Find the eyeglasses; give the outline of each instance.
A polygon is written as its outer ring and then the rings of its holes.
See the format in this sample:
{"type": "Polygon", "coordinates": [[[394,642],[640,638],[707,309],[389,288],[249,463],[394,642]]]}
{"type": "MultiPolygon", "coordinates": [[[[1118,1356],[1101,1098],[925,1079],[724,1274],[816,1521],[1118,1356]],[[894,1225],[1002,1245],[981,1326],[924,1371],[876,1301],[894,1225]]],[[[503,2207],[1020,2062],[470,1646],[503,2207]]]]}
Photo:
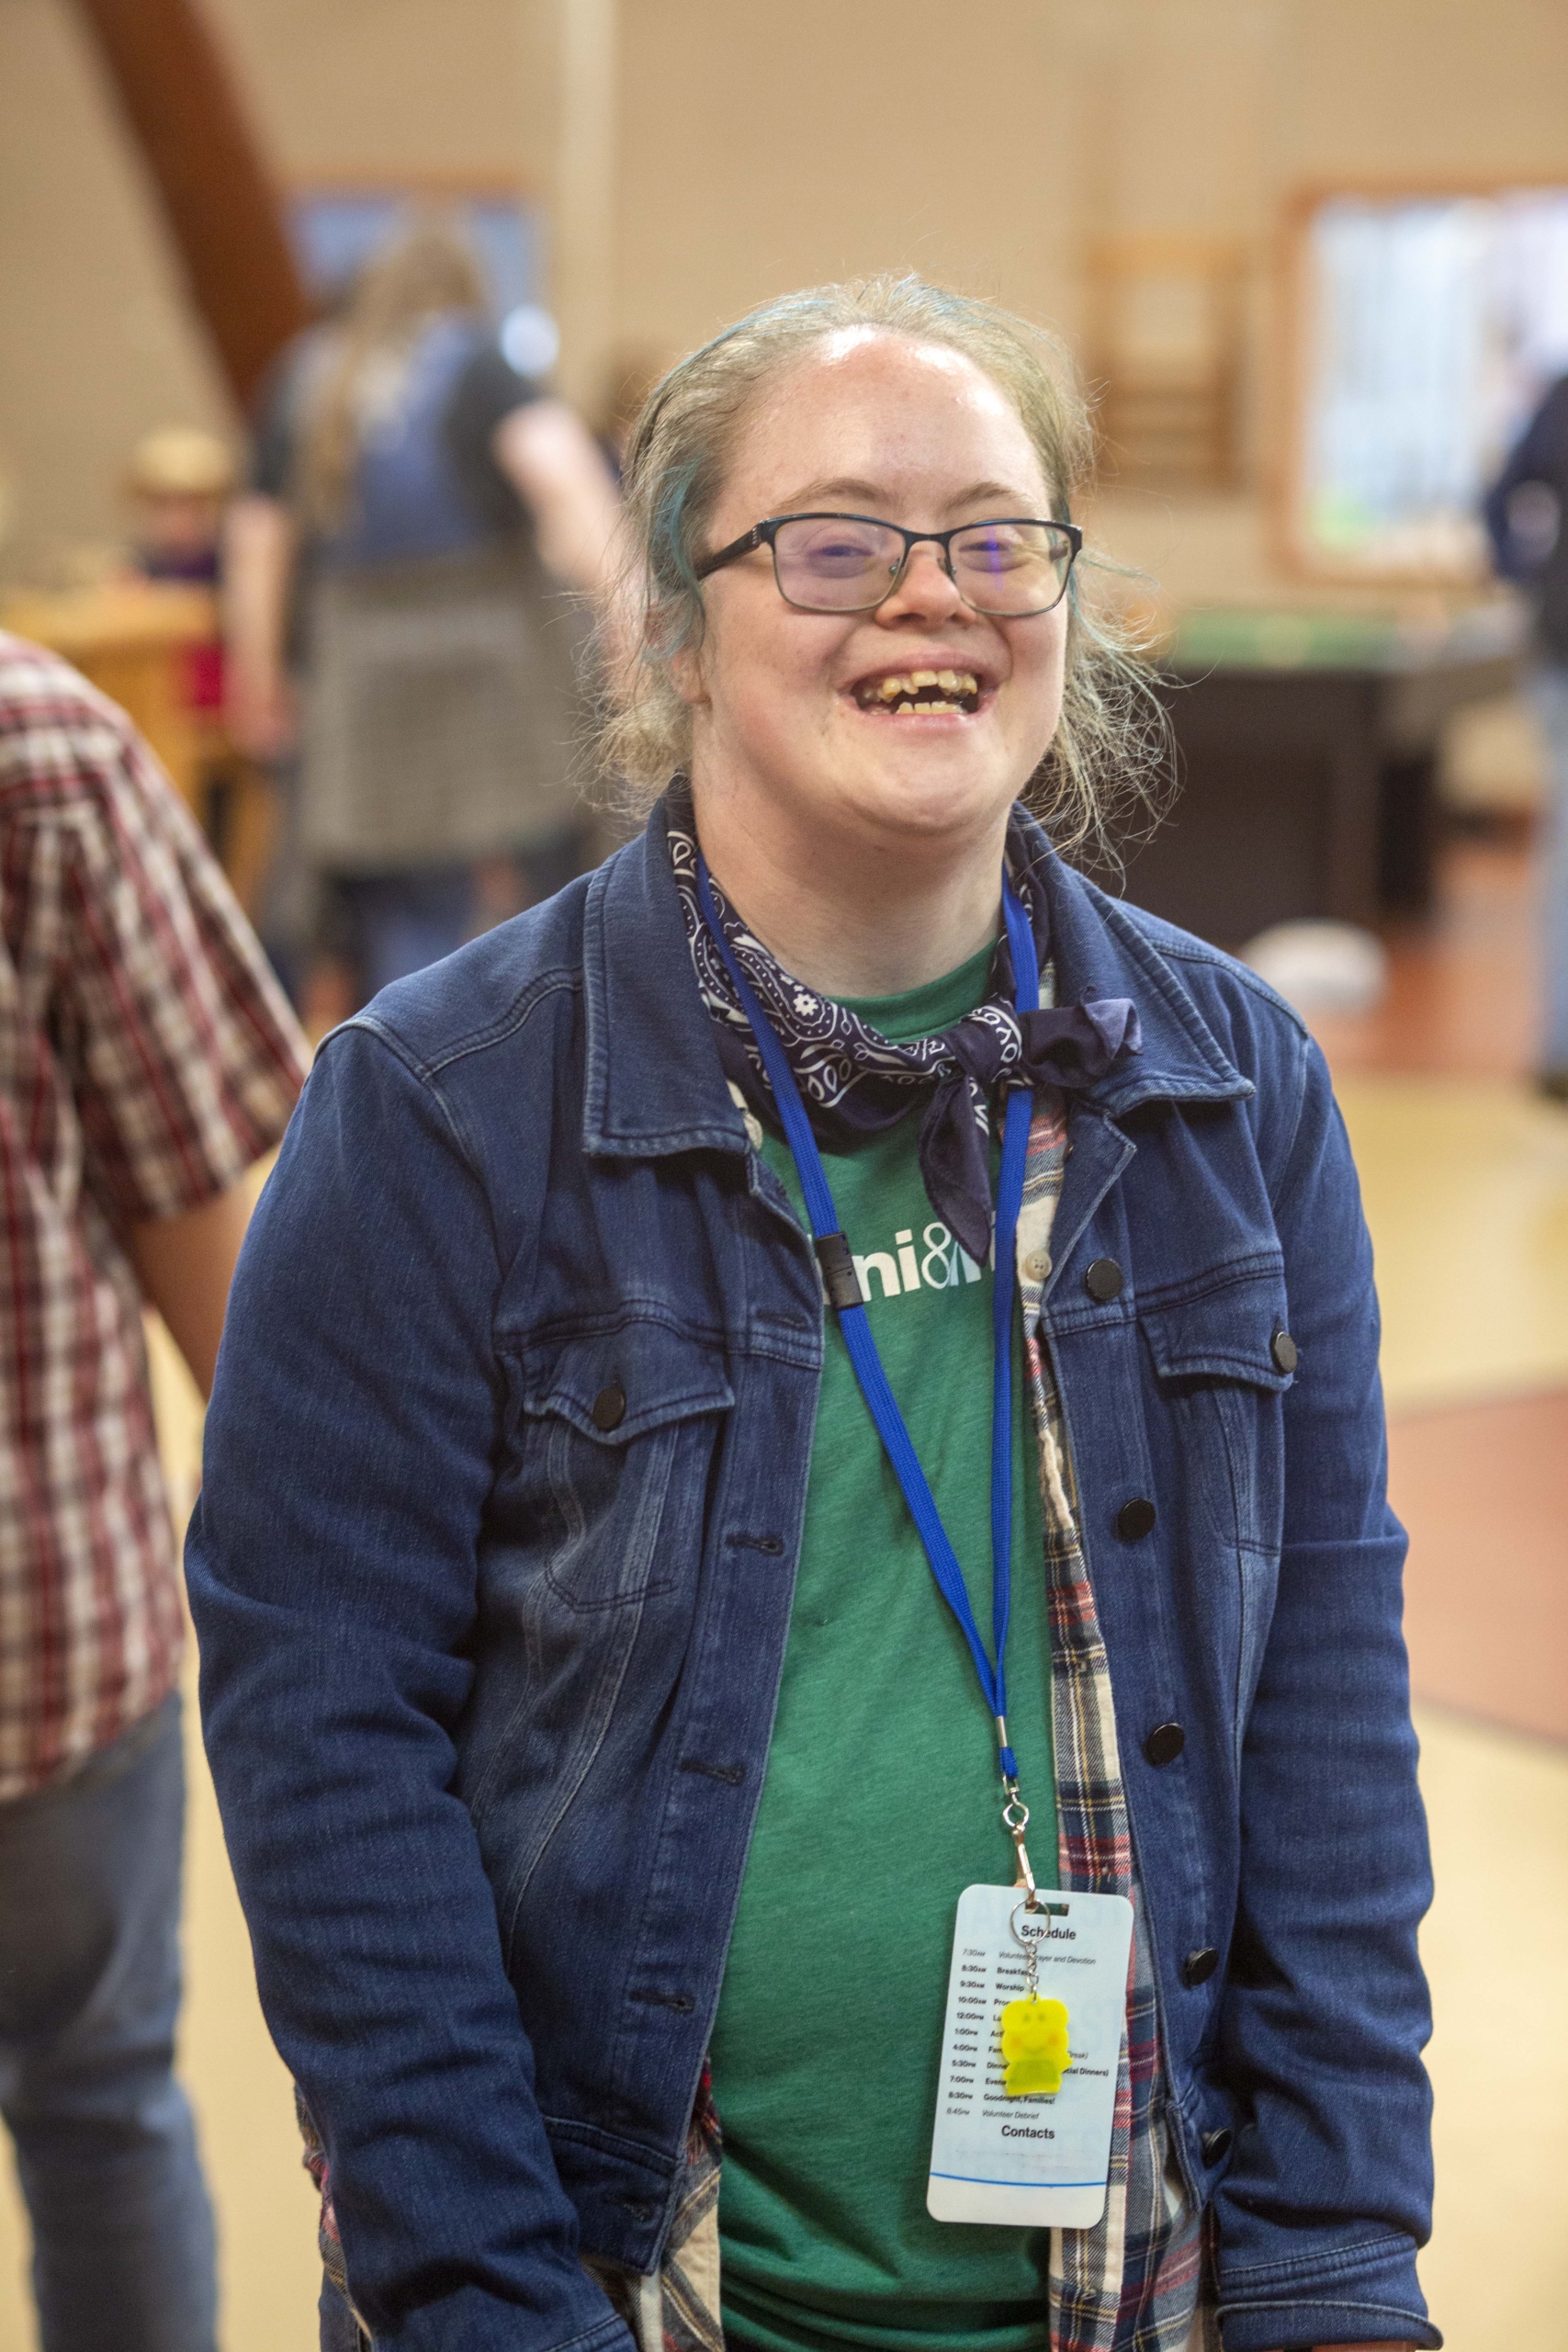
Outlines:
{"type": "Polygon", "coordinates": [[[873,611],[897,587],[915,545],[930,542],[965,603],[987,616],[1019,617],[1046,613],[1062,600],[1082,543],[1082,530],[1073,524],[1025,518],[996,518],[934,533],[916,532],[876,518],[835,513],[811,513],[769,518],[695,565],[699,581],[765,544],[771,548],[777,588],[787,603],[802,610],[828,613],[873,611]]]}

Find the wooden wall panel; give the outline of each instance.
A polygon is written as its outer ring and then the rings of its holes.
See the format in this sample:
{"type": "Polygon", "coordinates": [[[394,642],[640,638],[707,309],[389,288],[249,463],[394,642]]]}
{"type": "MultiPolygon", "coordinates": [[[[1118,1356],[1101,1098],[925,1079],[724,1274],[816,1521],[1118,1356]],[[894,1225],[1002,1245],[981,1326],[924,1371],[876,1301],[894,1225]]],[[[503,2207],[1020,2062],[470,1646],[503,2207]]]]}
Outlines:
{"type": "Polygon", "coordinates": [[[76,0],[156,187],[197,308],[211,334],[226,378],[239,401],[247,401],[272,357],[310,317],[310,305],[285,235],[277,196],[220,51],[192,0],[76,0]]]}

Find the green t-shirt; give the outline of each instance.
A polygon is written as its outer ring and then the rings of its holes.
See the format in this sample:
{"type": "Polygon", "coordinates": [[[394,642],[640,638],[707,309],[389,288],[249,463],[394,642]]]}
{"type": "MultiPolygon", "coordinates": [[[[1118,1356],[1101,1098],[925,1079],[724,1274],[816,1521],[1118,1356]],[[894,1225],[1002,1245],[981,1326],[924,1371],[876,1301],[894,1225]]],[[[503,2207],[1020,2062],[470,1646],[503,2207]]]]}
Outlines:
{"type": "MultiPolygon", "coordinates": [[[[956,1899],[968,1883],[1010,1880],[1014,1857],[1002,1827],[994,1726],[964,1639],[938,1588],[830,1314],[799,1568],[774,1734],[712,2043],[715,2098],[725,2138],[719,2216],[725,2327],[764,2352],[836,2352],[842,2345],[964,2352],[1013,2352],[1046,2344],[1047,2233],[932,2222],[924,2204],[956,1899]]],[[[927,1200],[917,1158],[918,1111],[881,1136],[824,1158],[843,1230],[857,1255],[877,1346],[965,1577],[976,1624],[990,1643],[991,1272],[964,1260],[927,1200]]],[[[1022,1393],[1021,1326],[1015,1307],[1013,1577],[1008,1662],[1009,1724],[1032,1816],[1027,1843],[1038,1880],[1057,1883],[1043,1530],[1032,1421],[1022,1393]]],[[[989,949],[939,982],[854,1007],[887,1035],[907,1040],[950,1027],[984,997],[989,949]]],[[[789,1148],[768,1136],[761,1150],[807,1222],[789,1148]]]]}

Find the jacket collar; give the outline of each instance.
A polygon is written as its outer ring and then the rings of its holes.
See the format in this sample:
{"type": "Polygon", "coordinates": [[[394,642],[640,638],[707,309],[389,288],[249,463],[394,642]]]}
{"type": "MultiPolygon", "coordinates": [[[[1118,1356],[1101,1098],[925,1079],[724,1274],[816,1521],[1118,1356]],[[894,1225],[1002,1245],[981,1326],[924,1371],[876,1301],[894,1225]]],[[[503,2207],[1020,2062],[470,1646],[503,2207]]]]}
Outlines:
{"type": "Polygon", "coordinates": [[[1152,1100],[1219,1101],[1244,1099],[1256,1091],[1217,1041],[1192,997],[1132,913],[1062,860],[1034,819],[1024,815],[1023,829],[1037,856],[1030,871],[1042,882],[1047,898],[1056,1001],[1066,1005],[1101,997],[1131,999],[1139,1014],[1143,1048],[1137,1056],[1124,1057],[1079,1098],[1115,1117],[1152,1100]]]}
{"type": "Polygon", "coordinates": [[[583,953],[586,1056],[583,1142],[590,1154],[645,1158],[708,1148],[745,1156],[747,1138],[741,1113],[729,1096],[708,1013],[700,998],[671,865],[665,805],[660,800],[644,832],[611,857],[592,877],[585,908],[583,953]]]}
{"type": "MultiPolygon", "coordinates": [[[[590,1154],[651,1158],[704,1148],[744,1155],[748,1147],[741,1113],[730,1098],[706,1013],[697,989],[668,852],[666,811],[661,800],[642,834],[617,853],[592,877],[586,900],[583,947],[586,1057],[583,1142],[590,1154]]],[[[1187,990],[1125,908],[1063,863],[1033,820],[1025,820],[1036,875],[1048,898],[1057,1002],[1126,996],[1137,1007],[1143,1032],[1143,1052],[1117,1065],[1081,1099],[1114,1117],[1152,1100],[1219,1101],[1241,1099],[1255,1091],[1221,1047],[1187,990]]]]}

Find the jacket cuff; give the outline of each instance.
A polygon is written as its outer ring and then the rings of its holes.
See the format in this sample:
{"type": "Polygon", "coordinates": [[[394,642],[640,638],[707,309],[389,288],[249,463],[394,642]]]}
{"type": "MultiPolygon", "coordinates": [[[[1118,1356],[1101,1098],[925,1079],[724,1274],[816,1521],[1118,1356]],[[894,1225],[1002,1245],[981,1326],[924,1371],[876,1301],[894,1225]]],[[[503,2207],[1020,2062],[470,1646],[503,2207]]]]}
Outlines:
{"type": "Polygon", "coordinates": [[[1438,2352],[1443,2336],[1428,2319],[1416,2271],[1415,2251],[1410,2239],[1401,2236],[1313,2261],[1288,2261],[1226,2271],[1222,2260],[1217,2312],[1224,2352],[1311,2352],[1313,2346],[1356,2343],[1409,2345],[1438,2352]]]}
{"type": "Polygon", "coordinates": [[[537,2317],[476,2290],[467,2290],[413,2313],[400,2324],[392,2338],[371,2335],[371,2347],[395,2345],[398,2352],[638,2352],[635,2340],[623,2320],[608,2312],[598,2324],[565,2336],[539,2330],[537,2317]]]}

